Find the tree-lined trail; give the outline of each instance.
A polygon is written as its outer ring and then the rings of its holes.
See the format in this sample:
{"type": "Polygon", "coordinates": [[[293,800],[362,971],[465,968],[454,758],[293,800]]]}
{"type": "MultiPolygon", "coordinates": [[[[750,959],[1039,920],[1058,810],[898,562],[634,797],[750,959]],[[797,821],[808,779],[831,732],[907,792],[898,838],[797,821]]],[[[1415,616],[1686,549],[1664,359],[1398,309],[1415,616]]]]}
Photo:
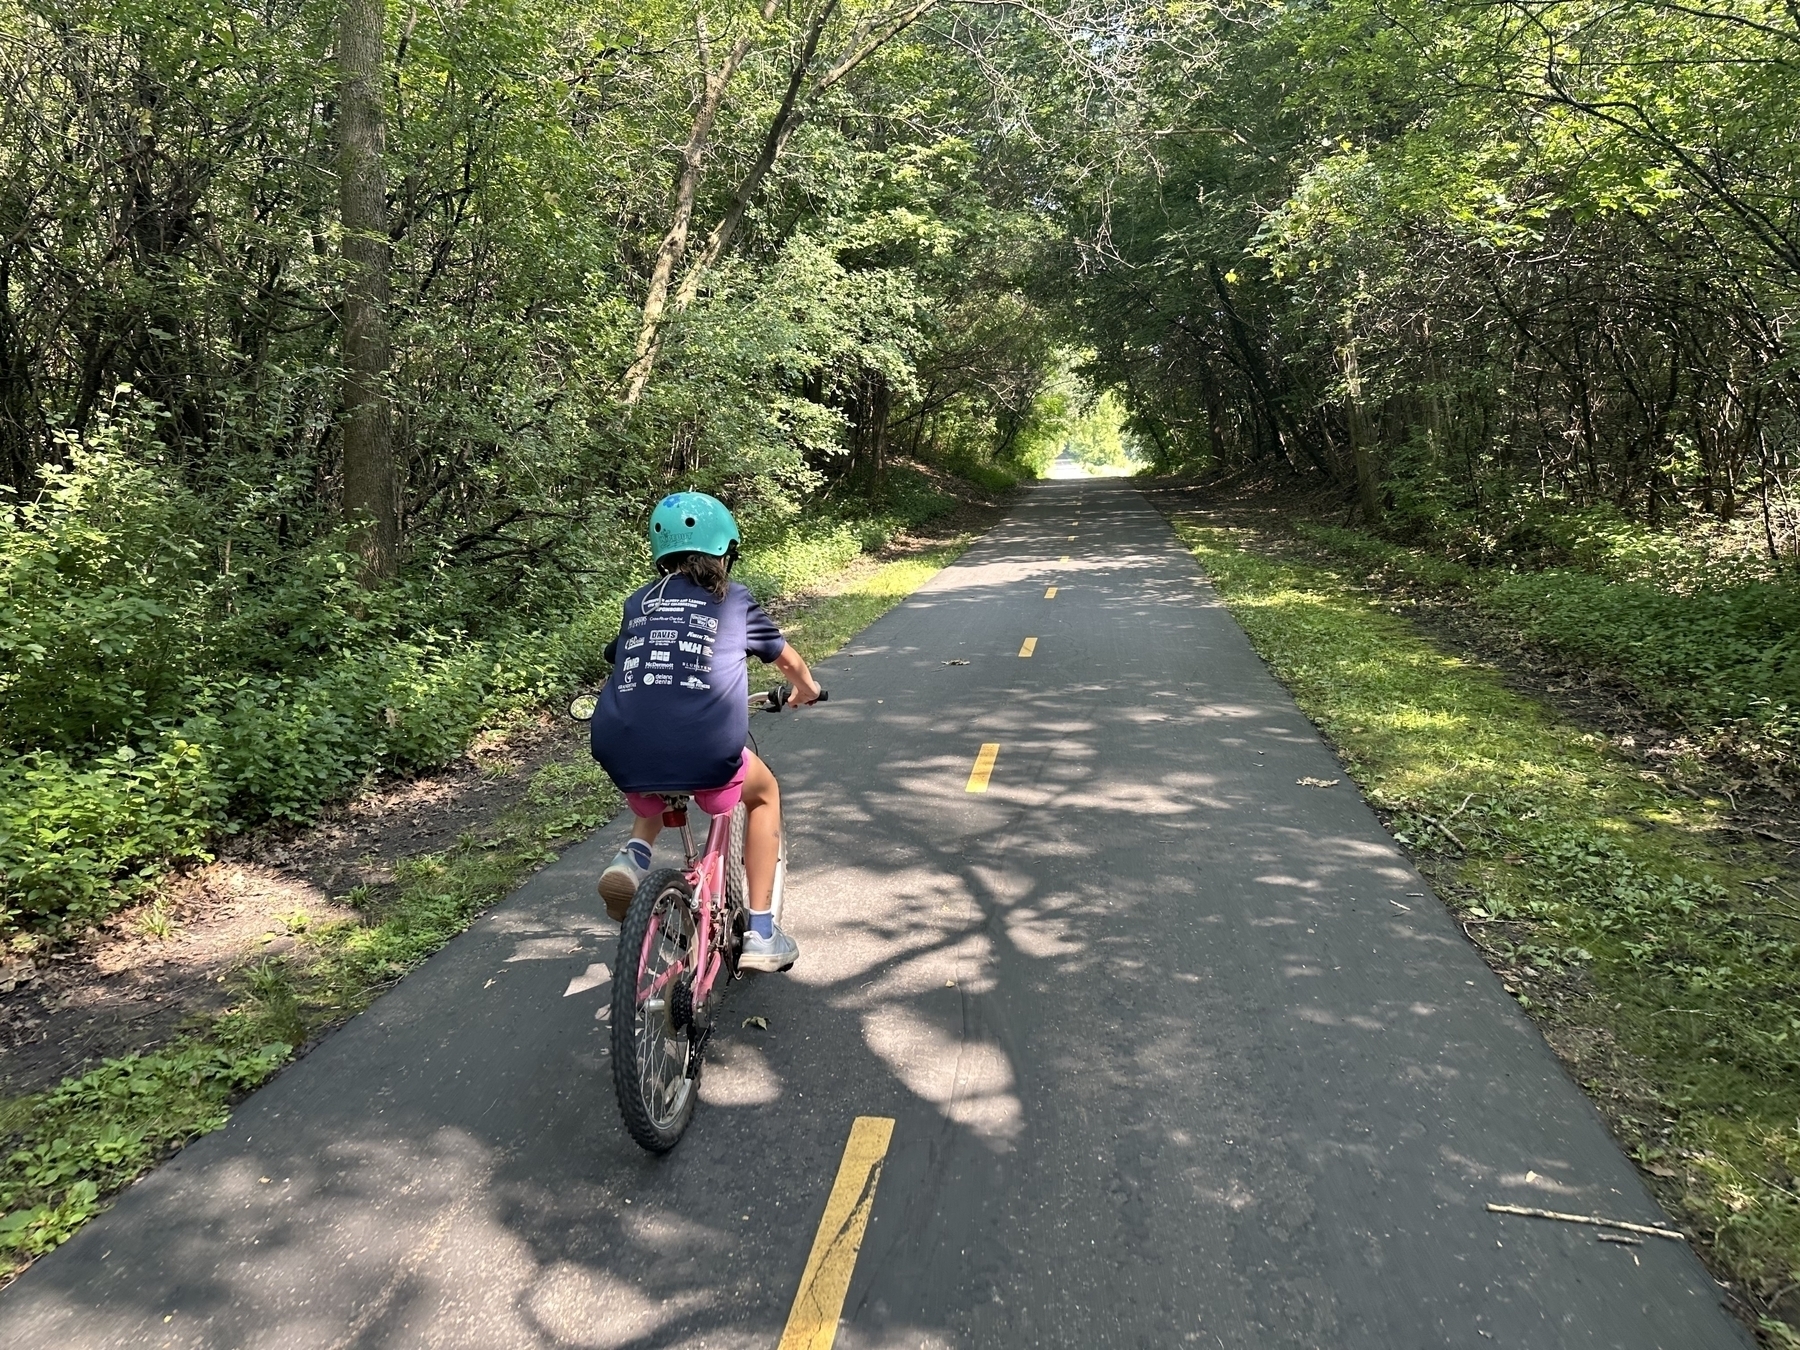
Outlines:
{"type": "MultiPolygon", "coordinates": [[[[1800,314],[1800,13],[1791,0],[1334,0],[1327,6],[1272,0],[258,0],[0,0],[0,1054],[48,1034],[69,968],[110,1012],[155,1000],[104,958],[121,943],[153,962],[187,922],[183,879],[229,851],[317,823],[367,790],[487,758],[603,670],[621,599],[650,575],[646,515],[671,490],[709,491],[734,510],[747,546],[738,574],[766,603],[788,603],[920,530],[932,534],[1050,471],[1140,469],[1252,498],[1281,536],[1349,581],[1466,615],[1485,643],[1603,692],[1590,746],[1621,757],[1602,774],[1571,739],[1533,737],[1541,710],[1509,703],[1489,760],[1457,764],[1427,732],[1348,715],[1339,731],[1399,760],[1381,804],[1405,823],[1469,811],[1428,843],[1496,963],[1572,990],[1617,1132],[1770,1347],[1800,1338],[1800,907],[1792,810],[1800,775],[1800,386],[1791,342],[1800,314]]],[[[523,875],[548,841],[591,826],[611,791],[592,764],[550,764],[498,834],[331,881],[315,910],[272,916],[283,945],[225,957],[181,1007],[35,1061],[57,1084],[0,1103],[0,1280],[55,1249],[138,1177],[225,1119],[234,1100],[439,949],[523,875]]],[[[1016,790],[1037,733],[993,751],[986,797],[920,772],[904,805],[990,812],[1016,790]]],[[[1323,702],[1385,637],[1362,600],[1314,631],[1323,702]]],[[[992,711],[1073,726],[1090,716],[1076,677],[992,711]]],[[[875,708],[979,686],[976,665],[935,667],[875,708]]],[[[784,723],[802,787],[848,714],[829,712],[813,747],[784,723]]],[[[1127,974],[1087,941],[1068,969],[1113,984],[1127,974]]],[[[1049,633],[1017,669],[1039,679],[1069,655],[1049,633]]],[[[1296,796],[1325,811],[1346,784],[1296,796]]]]}
{"type": "Polygon", "coordinates": [[[1490,1214],[1491,1201],[1659,1224],[1663,1218],[1593,1110],[1412,868],[1142,496],[1118,480],[1072,480],[1035,487],[1002,524],[824,666],[830,704],[753,728],[782,780],[794,852],[786,922],[804,949],[791,977],[750,979],[731,990],[694,1127],[666,1160],[640,1154],[617,1122],[600,1021],[614,950],[592,886],[621,825],[569,850],[388,995],[243,1104],[226,1129],[187,1148],[0,1297],[0,1342],[18,1347],[772,1346],[781,1336],[855,1117],[893,1121],[834,1343],[845,1348],[1010,1345],[1714,1347],[1748,1344],[1685,1242],[1601,1243],[1592,1228],[1490,1214]]]}

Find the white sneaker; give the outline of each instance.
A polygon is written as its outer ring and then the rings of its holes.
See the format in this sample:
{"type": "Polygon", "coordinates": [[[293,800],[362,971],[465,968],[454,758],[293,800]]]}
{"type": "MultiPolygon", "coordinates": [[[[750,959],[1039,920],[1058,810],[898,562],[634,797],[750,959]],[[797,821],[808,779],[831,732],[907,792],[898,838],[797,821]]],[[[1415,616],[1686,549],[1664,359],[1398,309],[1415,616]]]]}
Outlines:
{"type": "Polygon", "coordinates": [[[599,894],[605,902],[608,915],[615,921],[623,922],[636,891],[649,869],[639,867],[628,850],[622,848],[600,877],[598,885],[599,894]]]}
{"type": "Polygon", "coordinates": [[[740,968],[768,972],[782,972],[792,968],[800,952],[797,943],[782,931],[779,926],[774,926],[770,937],[761,937],[752,930],[745,933],[738,961],[740,968]]]}

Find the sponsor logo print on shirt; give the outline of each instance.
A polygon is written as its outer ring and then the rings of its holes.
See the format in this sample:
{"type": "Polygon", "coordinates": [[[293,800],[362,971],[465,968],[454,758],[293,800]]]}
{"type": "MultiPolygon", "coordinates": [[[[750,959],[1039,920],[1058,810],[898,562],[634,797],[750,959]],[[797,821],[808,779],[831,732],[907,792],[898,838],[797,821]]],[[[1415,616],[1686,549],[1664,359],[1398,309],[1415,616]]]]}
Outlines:
{"type": "Polygon", "coordinates": [[[700,679],[696,676],[690,676],[682,681],[681,687],[692,690],[710,690],[711,687],[709,683],[700,679]]]}
{"type": "Polygon", "coordinates": [[[644,675],[644,685],[669,685],[673,683],[674,676],[668,673],[648,672],[644,675]]]}
{"type": "Polygon", "coordinates": [[[649,638],[652,643],[666,643],[676,641],[679,636],[678,630],[672,629],[655,629],[650,631],[649,638]]]}
{"type": "Polygon", "coordinates": [[[647,623],[647,618],[641,614],[629,619],[626,624],[627,628],[637,628],[643,626],[647,623]]]}
{"type": "Polygon", "coordinates": [[[681,640],[677,644],[679,650],[687,654],[699,655],[704,653],[710,654],[709,650],[701,642],[688,640],[681,640]]]}
{"type": "Polygon", "coordinates": [[[636,657],[629,657],[623,664],[623,670],[628,671],[636,669],[640,664],[640,658],[636,657]]]}
{"type": "Polygon", "coordinates": [[[634,650],[644,645],[645,639],[641,636],[634,636],[627,639],[624,645],[624,650],[629,651],[634,650]]]}
{"type": "Polygon", "coordinates": [[[666,649],[653,649],[649,654],[648,660],[653,664],[672,664],[673,656],[672,652],[666,649]]]}
{"type": "Polygon", "coordinates": [[[692,629],[701,629],[712,634],[716,634],[718,625],[717,618],[703,614],[695,613],[688,616],[688,626],[692,629]]]}

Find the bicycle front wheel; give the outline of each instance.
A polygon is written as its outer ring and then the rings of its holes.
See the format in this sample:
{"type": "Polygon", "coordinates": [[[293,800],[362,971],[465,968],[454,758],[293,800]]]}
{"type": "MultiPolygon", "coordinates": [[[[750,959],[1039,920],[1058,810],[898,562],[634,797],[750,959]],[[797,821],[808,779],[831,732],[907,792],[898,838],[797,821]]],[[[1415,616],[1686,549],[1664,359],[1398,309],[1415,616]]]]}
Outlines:
{"type": "Polygon", "coordinates": [[[634,1141],[650,1152],[665,1153],[675,1146],[692,1117],[696,1101],[700,1065],[692,1039],[692,988],[700,957],[690,887],[682,872],[665,868],[647,876],[638,888],[621,930],[611,1012],[611,1046],[614,1084],[624,1122],[634,1141]]]}

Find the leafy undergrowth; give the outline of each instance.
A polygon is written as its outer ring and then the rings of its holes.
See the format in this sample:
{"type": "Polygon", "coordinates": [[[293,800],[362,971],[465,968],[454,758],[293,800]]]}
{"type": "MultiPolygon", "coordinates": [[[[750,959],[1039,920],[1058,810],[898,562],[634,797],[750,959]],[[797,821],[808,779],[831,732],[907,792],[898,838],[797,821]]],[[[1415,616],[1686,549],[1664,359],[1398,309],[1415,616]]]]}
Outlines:
{"type": "MultiPolygon", "coordinates": [[[[221,838],[269,819],[304,825],[373,774],[415,772],[456,761],[481,731],[510,726],[598,670],[624,594],[649,574],[642,533],[613,520],[594,538],[580,586],[551,566],[549,579],[495,593],[463,593],[439,574],[411,573],[373,593],[355,584],[355,560],[326,551],[306,560],[264,559],[254,578],[240,544],[238,571],[220,575],[196,562],[189,533],[213,530],[196,501],[153,471],[91,456],[55,479],[59,487],[28,507],[0,508],[0,841],[0,938],[22,951],[78,933],[154,889],[170,866],[209,859],[221,838]]],[[[819,504],[787,518],[757,521],[740,574],[764,600],[806,591],[903,532],[957,511],[969,496],[965,485],[898,464],[879,498],[819,504]]]]}
{"type": "Polygon", "coordinates": [[[1692,549],[1680,551],[1667,537],[1618,529],[1604,551],[1572,545],[1556,552],[1554,567],[1468,566],[1425,548],[1405,547],[1360,531],[1301,521],[1294,534],[1354,564],[1384,583],[1452,592],[1539,649],[1624,680],[1643,704],[1687,728],[1690,745],[1701,754],[1730,761],[1747,777],[1788,794],[1800,774],[1800,587],[1790,575],[1763,575],[1738,558],[1733,566],[1692,549]]]}
{"type": "Polygon", "coordinates": [[[1520,1002],[1551,1031],[1583,1027],[1589,1042],[1616,1046],[1615,1055],[1566,1055],[1668,1207],[1698,1236],[1715,1270],[1731,1279],[1773,1345],[1800,1344],[1800,1299],[1800,902],[1766,854],[1726,851],[1705,833],[1717,804],[1680,797],[1609,751],[1604,742],[1507,687],[1496,673],[1443,653],[1340,572],[1253,552],[1251,535],[1188,520],[1175,523],[1257,648],[1340,752],[1350,773],[1420,861],[1520,1002]]]}
{"type": "MultiPolygon", "coordinates": [[[[286,955],[261,961],[237,973],[235,1003],[225,1014],[156,1052],[127,1055],[0,1108],[0,1138],[8,1152],[0,1171],[0,1281],[66,1240],[115,1193],[177,1147],[226,1123],[231,1102],[269,1077],[301,1046],[360,1010],[496,903],[530,870],[554,858],[559,848],[610,820],[621,799],[598,766],[583,758],[551,762],[537,772],[524,799],[479,835],[466,835],[450,850],[409,859],[397,866],[395,892],[376,907],[365,892],[346,897],[369,907],[360,921],[313,924],[300,912],[285,920],[298,945],[286,955]]],[[[861,572],[850,583],[793,608],[783,626],[813,661],[825,658],[967,548],[967,536],[861,572]]]]}

